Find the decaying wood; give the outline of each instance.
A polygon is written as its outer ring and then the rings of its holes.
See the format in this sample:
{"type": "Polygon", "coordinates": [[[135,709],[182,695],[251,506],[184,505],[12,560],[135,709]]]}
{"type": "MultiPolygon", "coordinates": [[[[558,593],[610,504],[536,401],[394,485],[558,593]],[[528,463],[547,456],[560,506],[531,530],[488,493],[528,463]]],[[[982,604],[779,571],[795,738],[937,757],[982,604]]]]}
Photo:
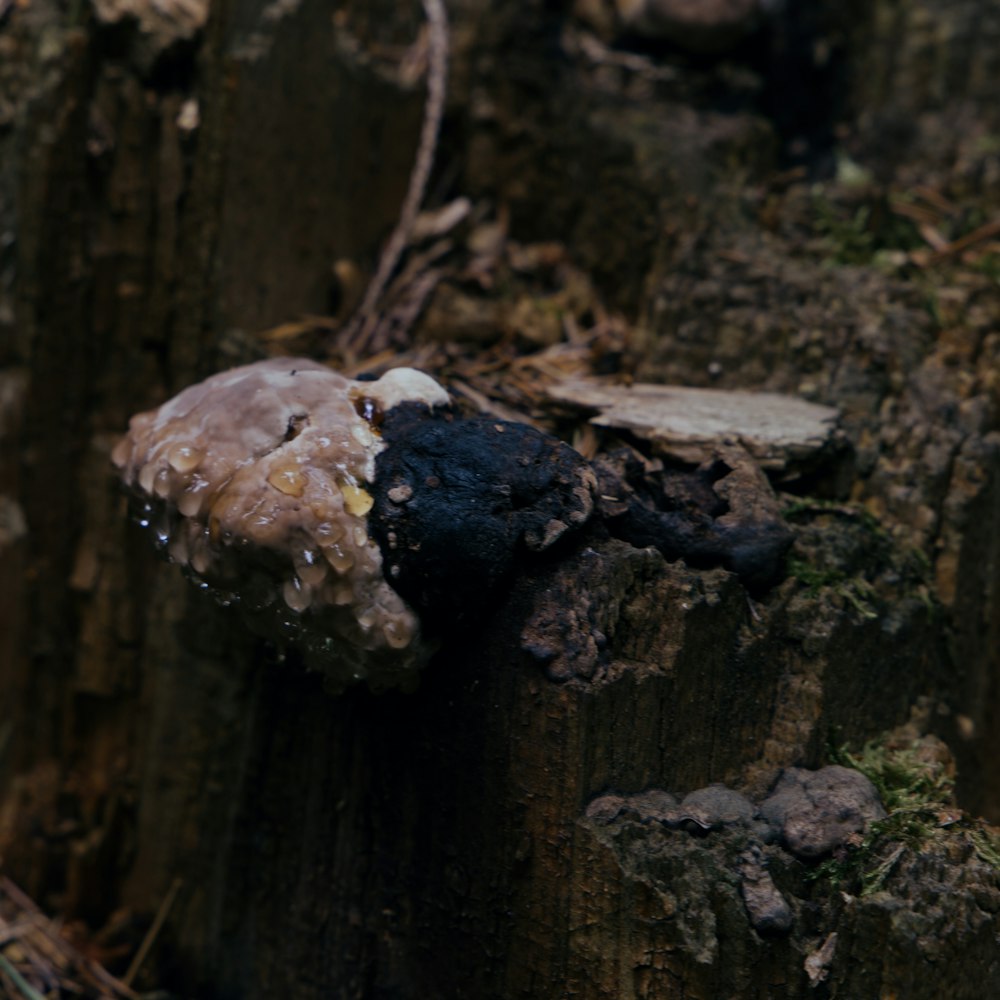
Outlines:
{"type": "Polygon", "coordinates": [[[199,7],[96,4],[95,13],[36,0],[0,8],[0,755],[0,839],[5,867],[46,907],[100,927],[116,909],[166,920],[132,987],[230,997],[671,997],[980,996],[998,992],[996,847],[954,803],[920,818],[931,839],[841,843],[827,861],[867,861],[878,891],[831,878],[762,830],[665,807],[718,783],[759,805],[784,768],[820,768],[835,746],[881,742],[923,704],[923,726],[949,741],[962,805],[1000,816],[997,713],[1000,646],[1000,345],[992,241],[997,17],[982,1],[786,5],[760,28],[772,54],[766,69],[736,53],[720,63],[578,40],[587,27],[553,5],[452,7],[452,94],[438,191],[468,200],[415,236],[384,299],[404,349],[351,360],[350,375],[406,361],[435,371],[471,409],[522,417],[578,441],[590,459],[624,446],[638,462],[655,460],[636,427],[599,427],[551,402],[560,382],[593,377],[792,397],[839,411],[843,448],[826,449],[825,416],[805,438],[810,468],[776,482],[781,514],[796,536],[785,581],[754,598],[723,568],[699,570],[594,530],[524,574],[478,633],[446,643],[415,695],[330,694],[294,657],[260,643],[148,551],[110,477],[108,457],[128,418],[214,370],[278,352],[326,357],[348,312],[404,202],[426,105],[418,74],[379,73],[375,51],[397,70],[422,16],[396,3],[298,4],[199,7]],[[593,804],[611,798],[629,805],[608,817],[593,804]],[[835,162],[852,183],[822,181],[835,162]]]}

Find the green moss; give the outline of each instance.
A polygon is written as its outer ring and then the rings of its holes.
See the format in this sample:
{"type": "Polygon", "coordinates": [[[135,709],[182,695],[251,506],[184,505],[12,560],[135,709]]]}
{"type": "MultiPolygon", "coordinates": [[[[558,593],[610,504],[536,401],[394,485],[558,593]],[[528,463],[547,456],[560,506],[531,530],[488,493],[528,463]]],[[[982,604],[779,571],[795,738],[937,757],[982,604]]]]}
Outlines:
{"type": "Polygon", "coordinates": [[[974,149],[979,155],[988,156],[995,155],[1000,153],[1000,134],[987,132],[977,138],[974,143],[974,149]]]}
{"type": "Polygon", "coordinates": [[[970,838],[977,855],[981,860],[1000,871],[1000,835],[990,829],[983,827],[977,827],[971,831],[970,838]]]}
{"type": "Polygon", "coordinates": [[[831,762],[861,771],[875,785],[888,814],[885,819],[872,824],[861,842],[820,863],[808,875],[809,880],[825,880],[837,887],[846,886],[862,897],[883,889],[886,881],[908,852],[919,852],[961,836],[970,843],[981,860],[1000,871],[1000,838],[980,822],[968,819],[953,804],[954,780],[945,763],[928,756],[921,740],[907,746],[891,748],[880,742],[870,742],[858,753],[850,753],[844,747],[830,748],[831,762]]]}
{"type": "Polygon", "coordinates": [[[879,618],[879,613],[866,602],[875,599],[875,592],[871,585],[862,579],[856,578],[837,587],[836,592],[849,603],[863,619],[872,620],[879,618]]]}
{"type": "Polygon", "coordinates": [[[885,744],[874,741],[867,743],[860,753],[852,754],[843,748],[832,751],[832,761],[858,770],[870,780],[878,791],[884,806],[891,816],[894,812],[927,809],[939,810],[951,805],[954,786],[954,780],[940,761],[928,760],[922,742],[914,741],[910,746],[889,748],[885,744]]]}
{"type": "Polygon", "coordinates": [[[890,605],[906,596],[915,595],[924,603],[930,616],[935,610],[931,595],[932,566],[925,553],[912,547],[901,546],[866,508],[856,505],[805,497],[787,501],[783,507],[783,517],[796,526],[796,543],[788,558],[787,571],[789,576],[799,580],[813,595],[825,589],[837,595],[864,619],[875,619],[890,605]]]}
{"type": "Polygon", "coordinates": [[[850,215],[837,211],[836,207],[824,197],[819,196],[814,199],[814,228],[817,234],[822,236],[828,249],[828,261],[835,264],[869,264],[877,249],[873,232],[869,229],[870,209],[863,204],[850,215]]]}
{"type": "Polygon", "coordinates": [[[872,188],[866,192],[859,192],[862,196],[860,203],[857,194],[843,199],[844,191],[817,186],[813,189],[812,208],[812,229],[821,238],[827,250],[827,262],[836,265],[872,265],[880,255],[893,252],[908,251],[925,245],[913,221],[893,210],[885,193],[872,188]]]}
{"type": "Polygon", "coordinates": [[[794,555],[790,555],[787,564],[788,575],[801,581],[808,589],[811,594],[817,594],[822,588],[831,590],[842,598],[862,617],[870,620],[878,618],[879,614],[869,602],[874,602],[877,598],[874,588],[860,576],[851,577],[838,567],[820,567],[794,555]]]}
{"type": "Polygon", "coordinates": [[[826,514],[840,516],[859,525],[864,529],[880,539],[887,540],[889,536],[876,517],[866,508],[859,505],[812,497],[799,497],[786,502],[781,510],[785,519],[794,522],[826,514]]]}
{"type": "Polygon", "coordinates": [[[787,564],[788,575],[799,580],[808,587],[811,593],[816,593],[822,588],[840,585],[846,578],[844,573],[837,567],[822,568],[794,555],[789,556],[787,564]]]}

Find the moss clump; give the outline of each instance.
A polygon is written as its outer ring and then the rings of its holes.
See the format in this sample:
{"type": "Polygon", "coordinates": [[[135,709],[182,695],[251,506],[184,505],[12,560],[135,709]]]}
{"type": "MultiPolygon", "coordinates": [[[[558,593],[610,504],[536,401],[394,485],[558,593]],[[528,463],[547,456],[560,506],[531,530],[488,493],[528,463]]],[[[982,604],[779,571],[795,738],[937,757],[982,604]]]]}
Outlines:
{"type": "Polygon", "coordinates": [[[911,547],[901,546],[868,510],[861,506],[802,496],[784,503],[782,512],[785,519],[795,526],[795,544],[788,558],[787,571],[789,576],[800,581],[812,596],[824,590],[837,595],[863,619],[876,619],[908,597],[915,596],[933,613],[935,604],[930,596],[931,565],[925,554],[911,547]]]}
{"type": "Polygon", "coordinates": [[[872,583],[890,562],[892,550],[889,537],[870,513],[863,508],[810,498],[800,498],[785,505],[783,515],[787,521],[801,525],[797,533],[797,545],[789,555],[787,565],[788,575],[801,581],[812,595],[826,588],[839,595],[864,619],[877,619],[877,595],[872,583]]]}
{"type": "Polygon", "coordinates": [[[864,619],[876,619],[880,615],[867,602],[875,598],[875,590],[865,579],[848,577],[843,571],[835,567],[826,569],[817,567],[802,559],[790,556],[787,565],[788,575],[800,580],[808,589],[811,594],[817,594],[821,589],[829,588],[845,600],[864,619]]]}
{"type": "Polygon", "coordinates": [[[859,770],[874,784],[890,817],[894,812],[945,808],[953,804],[954,778],[948,761],[935,751],[937,742],[923,738],[900,747],[874,741],[867,743],[859,754],[851,754],[843,747],[830,753],[836,763],[859,770]]]}
{"type": "MultiPolygon", "coordinates": [[[[852,194],[842,189],[817,187],[813,189],[812,206],[812,231],[822,242],[826,262],[830,265],[870,265],[887,252],[906,252],[923,247],[925,243],[913,222],[897,210],[883,192],[869,186],[852,194]]],[[[896,201],[905,200],[897,194],[896,201]]]]}
{"type": "Polygon", "coordinates": [[[954,804],[954,776],[950,757],[941,743],[932,737],[924,737],[902,745],[870,741],[859,753],[851,753],[842,747],[830,749],[831,762],[859,770],[874,784],[888,813],[885,819],[872,824],[865,836],[816,866],[809,875],[810,880],[827,880],[864,897],[880,890],[907,852],[919,852],[936,846],[943,847],[956,838],[964,838],[982,861],[1000,871],[1000,838],[982,823],[966,817],[954,804]]]}

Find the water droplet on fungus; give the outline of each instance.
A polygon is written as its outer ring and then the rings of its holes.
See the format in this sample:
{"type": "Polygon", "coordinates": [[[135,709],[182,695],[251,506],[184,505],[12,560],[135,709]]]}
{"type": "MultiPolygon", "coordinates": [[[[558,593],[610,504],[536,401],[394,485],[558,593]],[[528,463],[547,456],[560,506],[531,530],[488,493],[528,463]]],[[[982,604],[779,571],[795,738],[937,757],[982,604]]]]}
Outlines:
{"type": "Polygon", "coordinates": [[[409,685],[435,646],[422,636],[419,620],[385,577],[381,554],[367,522],[376,502],[371,489],[377,455],[387,446],[376,424],[403,403],[427,413],[450,402],[444,389],[428,376],[409,369],[394,369],[374,381],[356,382],[308,359],[275,358],[220,373],[188,388],[156,410],[132,417],[129,434],[113,448],[112,459],[135,499],[140,523],[156,525],[155,537],[171,559],[186,566],[191,579],[220,603],[238,604],[251,628],[262,634],[298,645],[310,666],[320,668],[334,689],[363,676],[375,688],[409,685]]]}
{"type": "Polygon", "coordinates": [[[364,517],[369,513],[374,504],[374,500],[370,493],[363,489],[350,483],[345,482],[340,488],[344,498],[344,507],[347,512],[356,517],[364,517]]]}
{"type": "Polygon", "coordinates": [[[187,444],[180,444],[173,447],[167,452],[167,460],[172,468],[181,473],[188,473],[197,468],[203,456],[199,450],[187,444]]]}
{"type": "Polygon", "coordinates": [[[296,577],[292,577],[283,584],[283,595],[285,602],[291,610],[301,613],[309,607],[311,598],[311,589],[296,577]]]}
{"type": "Polygon", "coordinates": [[[283,494],[295,497],[301,497],[305,490],[306,478],[296,465],[274,469],[266,479],[272,486],[283,494]]]}

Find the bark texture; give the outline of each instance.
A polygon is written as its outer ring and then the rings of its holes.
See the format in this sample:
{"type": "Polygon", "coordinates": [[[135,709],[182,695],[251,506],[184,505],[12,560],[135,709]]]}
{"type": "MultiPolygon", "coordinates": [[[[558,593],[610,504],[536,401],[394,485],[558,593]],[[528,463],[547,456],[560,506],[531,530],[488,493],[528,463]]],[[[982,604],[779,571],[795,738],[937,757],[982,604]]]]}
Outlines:
{"type": "Polygon", "coordinates": [[[1000,993],[997,869],[965,826],[923,850],[903,846],[872,894],[848,898],[774,837],[733,822],[668,826],[644,808],[596,817],[587,807],[606,795],[685,794],[722,781],[759,803],[784,767],[821,767],[831,741],[857,746],[904,723],[919,701],[958,759],[962,803],[1000,817],[1000,334],[996,279],[987,266],[914,272],[877,252],[896,248],[877,208],[844,185],[820,194],[785,168],[859,167],[886,184],[944,186],[992,219],[1000,206],[996,97],[999,20],[987,1],[788,5],[723,57],[706,59],[641,39],[623,62],[611,27],[595,49],[580,11],[547,4],[452,4],[454,59],[441,184],[504,205],[520,239],[561,239],[608,299],[635,320],[634,363],[643,379],[790,392],[840,409],[852,459],[839,452],[797,484],[785,511],[797,534],[790,578],[758,602],[724,569],[698,571],[594,532],[521,578],[480,634],[446,645],[414,695],[328,694],[293,656],[279,657],[153,557],[109,475],[109,451],[130,417],[215,369],[262,356],[267,326],[331,308],[332,266],[342,258],[370,265],[405,192],[424,98],[418,82],[378,55],[410,42],[421,24],[416,6],[235,3],[61,7],[38,0],[0,10],[0,835],[5,868],[49,906],[100,925],[118,905],[147,914],[183,879],[151,977],[199,997],[679,997],[970,996],[1000,993]]]}

